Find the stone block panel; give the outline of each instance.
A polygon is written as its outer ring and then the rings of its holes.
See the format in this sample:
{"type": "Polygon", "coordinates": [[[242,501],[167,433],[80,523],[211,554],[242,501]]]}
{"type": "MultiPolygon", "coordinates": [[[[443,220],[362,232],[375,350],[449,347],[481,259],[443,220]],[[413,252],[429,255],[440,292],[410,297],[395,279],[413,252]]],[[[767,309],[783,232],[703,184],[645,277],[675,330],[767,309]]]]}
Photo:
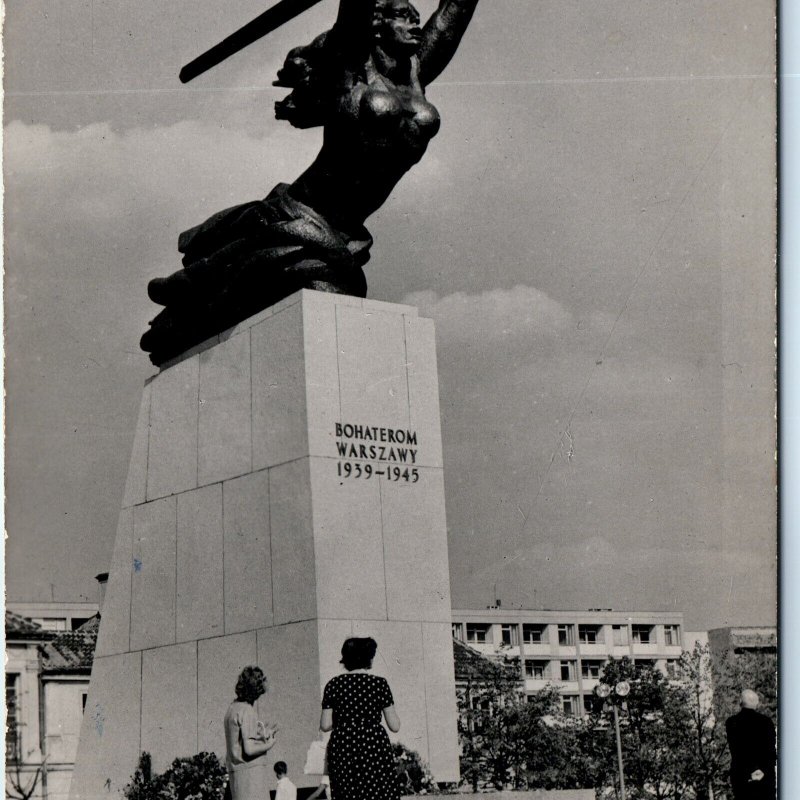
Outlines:
{"type": "Polygon", "coordinates": [[[404,322],[406,344],[407,366],[409,394],[409,427],[417,432],[418,438],[417,463],[423,466],[442,467],[443,461],[442,452],[438,373],[437,368],[435,333],[433,321],[425,318],[405,317],[404,322]]]}
{"type": "Polygon", "coordinates": [[[252,460],[250,335],[245,333],[222,342],[199,355],[199,407],[198,482],[203,485],[244,474],[251,470],[252,460]]]}
{"type": "Polygon", "coordinates": [[[384,546],[388,619],[450,622],[451,612],[448,558],[443,479],[442,471],[438,469],[419,468],[419,479],[416,483],[401,481],[380,483],[381,505],[381,520],[384,546]]]}
{"type": "Polygon", "coordinates": [[[146,498],[148,462],[150,421],[150,411],[152,386],[149,382],[144,388],[132,448],[132,452],[125,487],[122,506],[125,508],[145,502],[146,498]]]}
{"type": "Polygon", "coordinates": [[[379,645],[373,665],[373,673],[386,677],[392,691],[396,709],[401,721],[401,730],[396,734],[390,734],[391,738],[418,752],[424,760],[429,761],[426,706],[422,632],[420,623],[412,622],[353,620],[353,636],[372,636],[379,645]]]}
{"type": "Polygon", "coordinates": [[[95,658],[91,683],[83,717],[76,765],[69,796],[74,800],[95,800],[100,797],[116,797],[129,781],[138,763],[140,752],[141,653],[128,653],[112,656],[95,658]]]}
{"type": "Polygon", "coordinates": [[[319,723],[320,715],[318,634],[316,620],[272,627],[258,631],[258,664],[264,670],[269,682],[269,690],[258,702],[259,719],[280,726],[276,744],[270,752],[270,761],[283,760],[290,764],[293,780],[301,786],[313,782],[302,779],[302,770],[310,743],[319,737],[319,723]]]}
{"type": "Polygon", "coordinates": [[[197,488],[199,357],[194,356],[158,374],[149,385],[151,393],[150,430],[148,453],[147,496],[149,500],[191,489],[197,488]]]}
{"type": "Polygon", "coordinates": [[[393,313],[368,313],[361,309],[336,306],[338,359],[341,405],[341,421],[360,424],[404,427],[409,424],[408,403],[408,389],[403,315],[393,313]]]}
{"type": "Polygon", "coordinates": [[[225,632],[232,633],[270,626],[273,620],[272,593],[269,471],[263,470],[224,483],[222,487],[224,544],[224,598],[225,632]]]}
{"type": "Polygon", "coordinates": [[[270,525],[271,543],[273,624],[277,625],[311,619],[317,616],[316,584],[309,459],[305,458],[269,469],[270,525]]]}
{"type": "Polygon", "coordinates": [[[260,469],[283,463],[307,455],[308,445],[302,309],[300,303],[296,303],[272,315],[250,329],[252,355],[253,469],[260,469]]]}
{"type": "Polygon", "coordinates": [[[449,621],[441,623],[422,623],[422,636],[425,683],[427,732],[429,745],[429,762],[432,773],[439,782],[459,782],[459,748],[457,724],[458,719],[455,686],[451,625],[449,621]]]}
{"type": "Polygon", "coordinates": [[[176,634],[177,511],[176,497],[167,497],[133,508],[133,552],[131,592],[131,621],[130,646],[133,651],[174,643],[176,634]]]}
{"type": "Polygon", "coordinates": [[[313,507],[314,557],[316,569],[317,610],[320,617],[349,619],[362,617],[386,619],[386,588],[384,570],[384,550],[381,527],[380,478],[344,478],[337,475],[337,462],[330,459],[312,458],[310,462],[313,507]]]}
{"type": "Polygon", "coordinates": [[[224,714],[235,697],[235,687],[238,676],[243,668],[257,663],[256,631],[243,633],[201,640],[197,643],[198,701],[198,751],[214,752],[224,760],[225,754],[224,714]]]}
{"type": "Polygon", "coordinates": [[[198,751],[197,643],[191,642],[143,651],[142,658],[141,748],[152,755],[153,771],[158,772],[164,771],[175,758],[195,755],[198,751]]]}
{"type": "Polygon", "coordinates": [[[308,430],[308,455],[332,457],[335,453],[334,436],[335,424],[341,420],[340,407],[339,374],[336,323],[336,305],[329,300],[330,296],[320,292],[305,292],[303,298],[303,315],[306,395],[308,430]]]}
{"type": "Polygon", "coordinates": [[[130,647],[131,587],[133,564],[133,546],[134,512],[132,508],[126,508],[120,513],[111,567],[102,610],[102,623],[99,630],[95,657],[99,657],[128,652],[130,647]]]}
{"type": "Polygon", "coordinates": [[[176,641],[193,641],[197,639],[221,635],[224,631],[223,594],[223,548],[222,485],[218,483],[202,488],[177,495],[177,550],[176,641]]]}

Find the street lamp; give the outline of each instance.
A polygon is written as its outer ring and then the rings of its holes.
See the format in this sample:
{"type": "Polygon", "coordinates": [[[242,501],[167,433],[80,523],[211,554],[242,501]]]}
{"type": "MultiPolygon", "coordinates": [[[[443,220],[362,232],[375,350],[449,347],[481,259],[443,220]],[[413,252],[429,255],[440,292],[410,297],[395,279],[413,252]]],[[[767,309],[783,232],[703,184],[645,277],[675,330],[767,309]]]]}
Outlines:
{"type": "Polygon", "coordinates": [[[595,688],[595,692],[599,698],[610,703],[612,707],[614,719],[620,784],[620,790],[621,800],[626,800],[623,763],[622,748],[619,721],[618,706],[625,697],[629,694],[631,689],[630,684],[626,681],[620,681],[613,687],[604,683],[599,683],[595,688]]]}

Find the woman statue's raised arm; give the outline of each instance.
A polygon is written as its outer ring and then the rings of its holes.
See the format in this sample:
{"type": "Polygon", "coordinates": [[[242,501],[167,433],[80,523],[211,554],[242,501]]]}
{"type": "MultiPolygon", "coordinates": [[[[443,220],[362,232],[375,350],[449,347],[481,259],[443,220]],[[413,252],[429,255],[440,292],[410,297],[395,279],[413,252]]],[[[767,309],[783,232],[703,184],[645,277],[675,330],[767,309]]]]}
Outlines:
{"type": "Polygon", "coordinates": [[[478,0],[440,0],[439,7],[424,26],[422,39],[419,52],[419,77],[423,86],[428,85],[439,76],[449,63],[455,53],[476,8],[478,0]]]}

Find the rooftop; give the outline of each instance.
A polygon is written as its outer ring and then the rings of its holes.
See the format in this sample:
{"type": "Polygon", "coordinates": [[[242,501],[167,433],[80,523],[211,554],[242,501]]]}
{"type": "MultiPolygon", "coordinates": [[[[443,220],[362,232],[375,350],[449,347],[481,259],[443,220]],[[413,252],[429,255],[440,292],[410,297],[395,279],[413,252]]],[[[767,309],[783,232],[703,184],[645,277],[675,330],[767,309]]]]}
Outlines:
{"type": "Polygon", "coordinates": [[[54,632],[43,630],[41,626],[26,617],[6,609],[5,614],[5,636],[8,641],[17,640],[47,640],[53,638],[54,632]]]}
{"type": "Polygon", "coordinates": [[[98,614],[76,630],[61,633],[51,641],[41,647],[43,674],[87,673],[91,671],[99,626],[100,618],[98,614]]]}

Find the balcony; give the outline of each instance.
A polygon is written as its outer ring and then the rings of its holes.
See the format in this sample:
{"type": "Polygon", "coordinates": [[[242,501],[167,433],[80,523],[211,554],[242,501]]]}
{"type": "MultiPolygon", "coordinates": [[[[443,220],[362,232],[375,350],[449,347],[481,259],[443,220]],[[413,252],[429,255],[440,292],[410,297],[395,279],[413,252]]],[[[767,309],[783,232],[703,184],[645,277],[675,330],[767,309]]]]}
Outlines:
{"type": "Polygon", "coordinates": [[[600,657],[607,656],[610,650],[609,646],[604,642],[597,642],[592,644],[586,643],[581,643],[580,647],[582,656],[587,657],[595,656],[600,657]]]}
{"type": "Polygon", "coordinates": [[[538,643],[524,643],[523,646],[524,652],[526,656],[535,656],[539,655],[544,656],[550,656],[553,651],[552,643],[546,642],[542,642],[538,643]]]}
{"type": "Polygon", "coordinates": [[[535,692],[540,691],[557,682],[560,687],[561,683],[548,678],[549,679],[542,679],[526,678],[524,686],[527,692],[535,692]]]}

